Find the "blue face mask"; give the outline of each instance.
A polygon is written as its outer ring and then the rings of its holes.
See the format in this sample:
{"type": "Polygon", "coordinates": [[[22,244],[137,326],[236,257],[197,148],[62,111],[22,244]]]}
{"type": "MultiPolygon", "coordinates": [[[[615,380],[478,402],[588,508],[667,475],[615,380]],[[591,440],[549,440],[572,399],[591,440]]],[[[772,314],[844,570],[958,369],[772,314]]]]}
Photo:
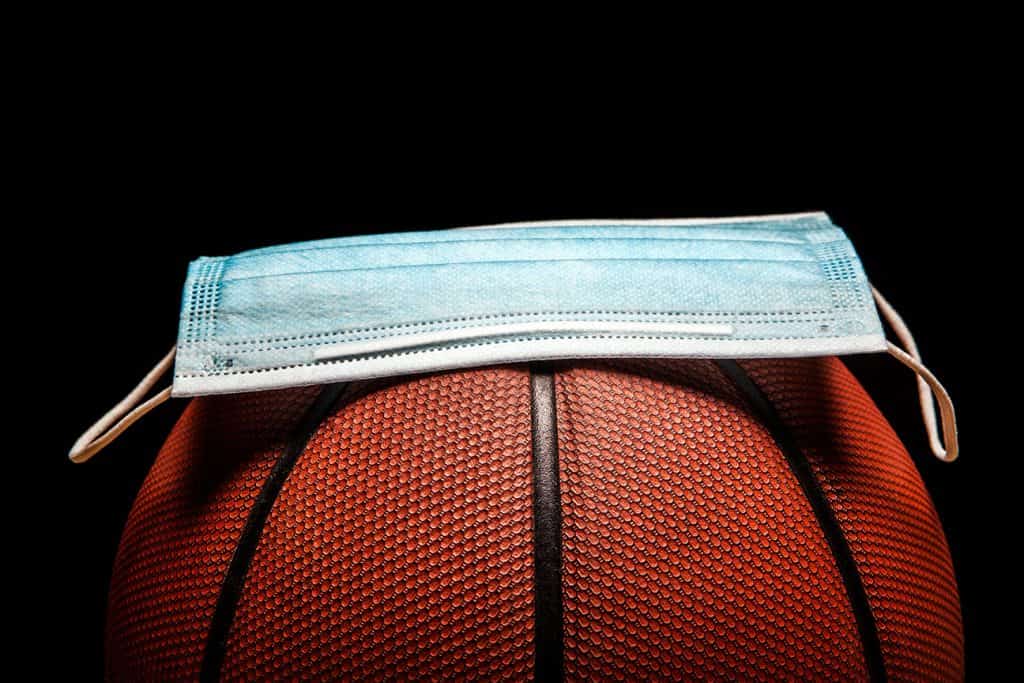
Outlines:
{"type": "MultiPolygon", "coordinates": [[[[191,265],[184,290],[172,392],[175,397],[230,393],[544,359],[611,357],[760,358],[853,354],[888,350],[873,293],[852,245],[824,213],[732,219],[624,221],[570,221],[342,238],[260,249],[228,257],[200,258],[191,265]]],[[[926,423],[936,432],[929,374],[921,382],[927,394],[926,423]]],[[[918,369],[913,352],[900,359],[918,369]]],[[[946,442],[955,444],[955,431],[946,428],[946,442]]]]}

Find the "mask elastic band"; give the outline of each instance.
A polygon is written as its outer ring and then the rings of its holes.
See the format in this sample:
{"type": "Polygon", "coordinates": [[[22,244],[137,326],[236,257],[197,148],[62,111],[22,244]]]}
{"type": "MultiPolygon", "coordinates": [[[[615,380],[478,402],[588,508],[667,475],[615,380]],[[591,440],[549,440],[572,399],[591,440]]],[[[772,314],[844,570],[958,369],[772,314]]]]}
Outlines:
{"type": "Polygon", "coordinates": [[[166,388],[142,403],[143,397],[149,392],[160,378],[172,367],[177,347],[173,347],[170,351],[142,380],[128,395],[81,435],[69,451],[69,458],[76,463],[85,462],[108,445],[136,421],[170,398],[171,394],[171,387],[166,388]]]}
{"type": "Polygon", "coordinates": [[[954,407],[949,394],[938,380],[922,363],[921,356],[911,332],[899,314],[877,289],[871,287],[879,311],[892,328],[897,337],[907,349],[902,349],[892,343],[888,343],[888,352],[898,360],[917,374],[918,391],[922,416],[932,451],[936,457],[945,462],[953,462],[958,456],[959,452],[957,428],[954,407]],[[940,439],[935,410],[935,402],[938,403],[942,424],[942,438],[940,439]]]}

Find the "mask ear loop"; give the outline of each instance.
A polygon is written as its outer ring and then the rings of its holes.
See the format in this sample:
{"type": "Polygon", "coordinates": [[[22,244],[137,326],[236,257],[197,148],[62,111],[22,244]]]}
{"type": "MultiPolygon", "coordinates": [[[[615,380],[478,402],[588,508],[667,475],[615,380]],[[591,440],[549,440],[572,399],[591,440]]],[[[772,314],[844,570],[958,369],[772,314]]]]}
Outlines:
{"type": "Polygon", "coordinates": [[[951,462],[956,460],[959,454],[958,436],[955,413],[952,401],[948,393],[939,381],[923,364],[920,353],[912,334],[900,315],[876,288],[872,287],[873,296],[880,312],[907,350],[887,341],[888,352],[894,357],[917,374],[918,392],[922,416],[932,452],[940,461],[951,462]],[[935,410],[937,402],[942,422],[942,438],[940,439],[935,410]]]}
{"type": "Polygon", "coordinates": [[[129,427],[145,415],[170,398],[172,388],[168,387],[141,403],[142,398],[149,392],[160,378],[172,367],[176,352],[175,346],[142,380],[128,395],[81,435],[70,450],[69,457],[72,462],[79,463],[85,462],[112,442],[129,427]]]}
{"type": "MultiPolygon", "coordinates": [[[[954,407],[949,394],[938,380],[923,364],[914,337],[900,315],[876,288],[871,288],[879,310],[907,350],[902,349],[891,342],[886,343],[890,354],[917,374],[918,390],[922,416],[932,451],[937,458],[946,462],[955,461],[959,454],[958,437],[954,407]],[[935,408],[937,402],[942,420],[942,438],[940,438],[935,408]]],[[[69,458],[76,463],[85,462],[112,442],[130,426],[171,397],[171,387],[167,387],[144,402],[140,402],[162,376],[172,367],[176,352],[175,346],[168,353],[127,396],[80,436],[69,452],[69,458]]]]}

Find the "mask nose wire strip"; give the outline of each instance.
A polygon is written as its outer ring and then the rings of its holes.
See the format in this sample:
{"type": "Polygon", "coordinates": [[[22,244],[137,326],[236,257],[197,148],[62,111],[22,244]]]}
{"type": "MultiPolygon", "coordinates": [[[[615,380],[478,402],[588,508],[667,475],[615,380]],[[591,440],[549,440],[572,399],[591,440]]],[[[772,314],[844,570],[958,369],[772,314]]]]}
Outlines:
{"type": "Polygon", "coordinates": [[[899,314],[877,289],[872,287],[873,296],[880,312],[906,349],[901,348],[890,342],[887,343],[888,353],[917,374],[918,392],[922,416],[932,451],[937,458],[946,462],[955,461],[959,454],[958,435],[953,401],[939,380],[924,365],[913,335],[899,314]],[[942,422],[942,438],[940,439],[935,409],[937,402],[942,422]]]}
{"type": "Polygon", "coordinates": [[[449,329],[391,338],[384,338],[329,345],[314,350],[313,357],[316,362],[354,356],[393,352],[413,348],[496,337],[512,337],[520,335],[555,334],[623,334],[646,335],[671,334],[699,336],[729,336],[735,333],[733,325],[712,323],[683,323],[603,321],[575,321],[571,320],[490,325],[477,327],[449,329]]]}
{"type": "Polygon", "coordinates": [[[176,346],[172,348],[129,394],[82,434],[74,444],[69,453],[70,460],[76,463],[85,462],[108,445],[130,426],[152,410],[169,399],[171,395],[171,387],[167,387],[142,403],[142,398],[149,392],[160,378],[172,367],[176,352],[176,346]]]}

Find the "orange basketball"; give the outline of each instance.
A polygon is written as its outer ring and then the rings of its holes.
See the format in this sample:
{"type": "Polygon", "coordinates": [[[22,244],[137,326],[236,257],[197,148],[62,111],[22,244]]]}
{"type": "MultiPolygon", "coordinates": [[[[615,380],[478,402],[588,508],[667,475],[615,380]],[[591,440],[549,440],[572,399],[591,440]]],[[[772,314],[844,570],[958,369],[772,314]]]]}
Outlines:
{"type": "Polygon", "coordinates": [[[949,552],[933,506],[907,451],[861,386],[836,357],[755,361],[575,361],[509,366],[194,399],[168,438],[132,509],[116,560],[108,614],[107,673],[110,679],[617,679],[720,679],[953,680],[963,677],[963,648],[959,602],[949,552]]]}

